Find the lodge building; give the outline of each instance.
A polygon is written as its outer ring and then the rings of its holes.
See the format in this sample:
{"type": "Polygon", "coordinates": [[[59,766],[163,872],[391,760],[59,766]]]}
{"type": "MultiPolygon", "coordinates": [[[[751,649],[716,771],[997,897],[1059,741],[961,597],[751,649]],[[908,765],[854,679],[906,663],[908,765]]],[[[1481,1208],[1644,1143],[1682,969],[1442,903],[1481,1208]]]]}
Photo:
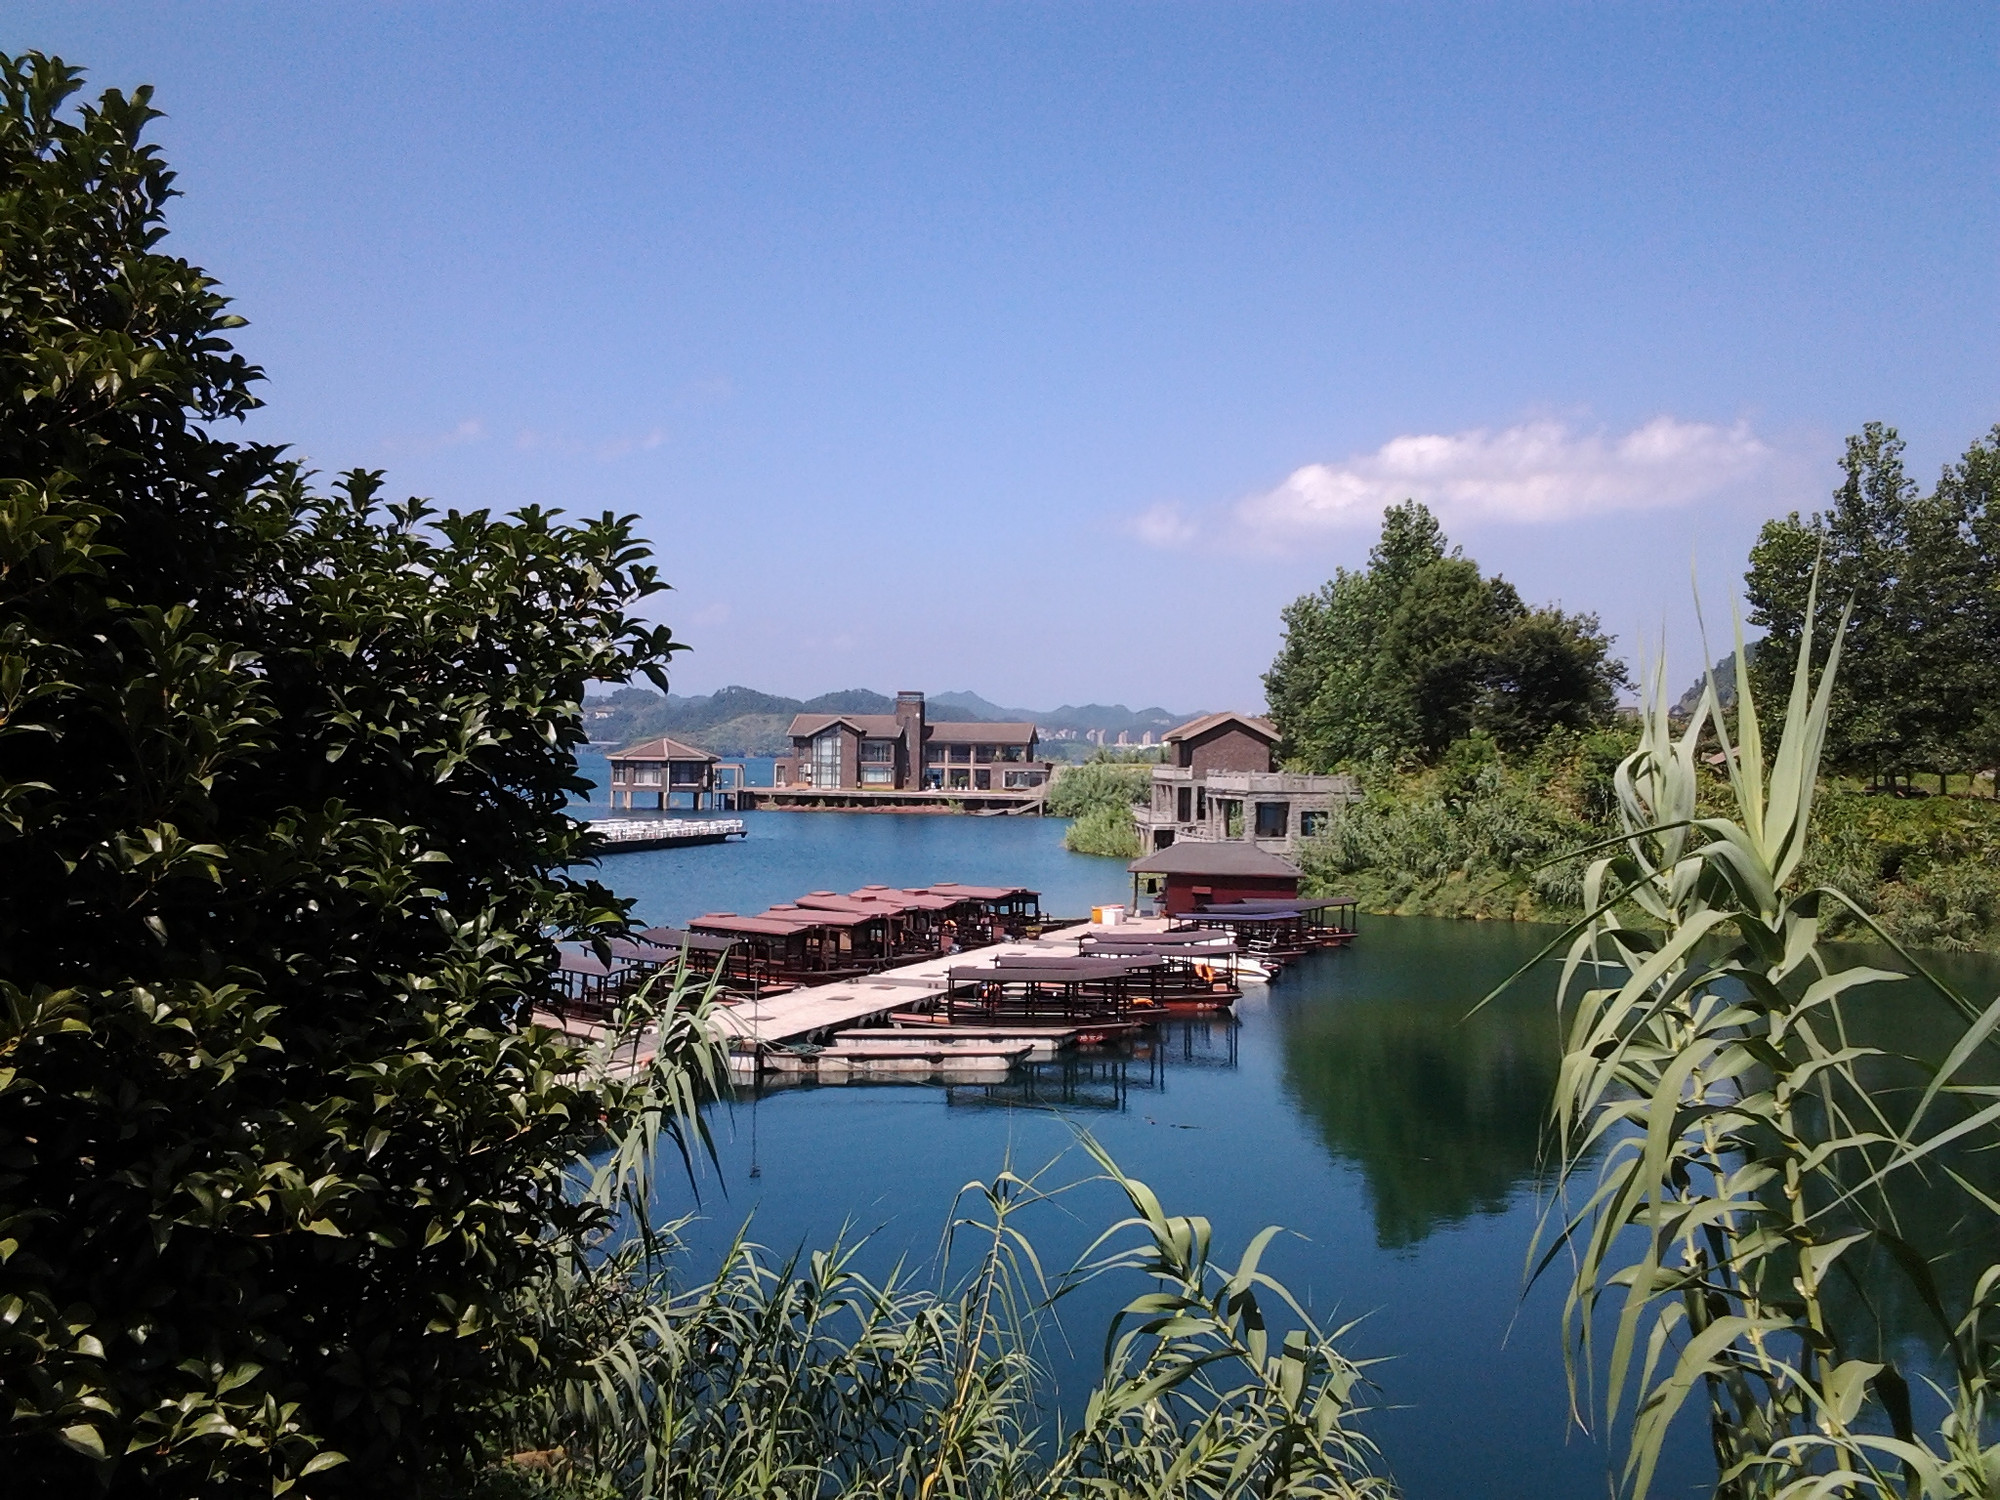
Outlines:
{"type": "Polygon", "coordinates": [[[791,752],[775,761],[775,789],[824,793],[1039,793],[1051,777],[1051,763],[1037,759],[1038,733],[1034,723],[928,723],[923,692],[899,692],[892,714],[797,714],[790,727],[791,752]]]}
{"type": "Polygon", "coordinates": [[[1280,770],[1276,753],[1281,734],[1268,719],[1237,713],[1213,713],[1193,720],[1165,734],[1166,762],[1153,770],[1150,801],[1134,811],[1142,851],[1159,851],[1183,841],[1215,842],[1242,841],[1272,854],[1290,856],[1302,840],[1328,831],[1339,809],[1362,798],[1360,788],[1351,776],[1290,773],[1280,770]]]}

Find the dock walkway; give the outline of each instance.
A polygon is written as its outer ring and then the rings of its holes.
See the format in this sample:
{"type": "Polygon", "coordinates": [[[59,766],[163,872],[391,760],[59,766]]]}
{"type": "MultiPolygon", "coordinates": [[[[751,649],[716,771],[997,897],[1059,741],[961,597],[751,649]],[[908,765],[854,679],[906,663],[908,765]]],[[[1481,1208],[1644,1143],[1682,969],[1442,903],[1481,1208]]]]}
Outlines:
{"type": "MultiPolygon", "coordinates": [[[[866,1024],[945,992],[952,970],[995,967],[1001,957],[1049,956],[1052,950],[1075,951],[1074,944],[1085,935],[1115,929],[1087,923],[1047,933],[1037,940],[1011,941],[924,960],[855,979],[795,990],[719,1010],[717,1024],[726,1037],[766,1044],[780,1044],[819,1041],[840,1030],[866,1024]]],[[[1116,931],[1165,931],[1164,920],[1138,919],[1118,924],[1116,931]]]]}

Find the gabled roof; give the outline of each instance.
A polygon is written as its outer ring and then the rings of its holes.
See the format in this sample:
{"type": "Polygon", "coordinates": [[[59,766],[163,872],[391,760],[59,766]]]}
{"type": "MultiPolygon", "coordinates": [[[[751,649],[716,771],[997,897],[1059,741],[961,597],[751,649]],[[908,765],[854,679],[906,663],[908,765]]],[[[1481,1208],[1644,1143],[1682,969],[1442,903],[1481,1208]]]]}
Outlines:
{"type": "Polygon", "coordinates": [[[1232,712],[1219,712],[1201,716],[1169,731],[1163,736],[1163,742],[1168,743],[1195,737],[1232,723],[1275,745],[1282,737],[1276,726],[1268,719],[1232,712]]]}
{"type": "Polygon", "coordinates": [[[1295,865],[1246,841],[1216,841],[1183,839],[1131,862],[1127,867],[1129,872],[1221,876],[1243,876],[1297,879],[1301,872],[1295,865]]]}
{"type": "MultiPolygon", "coordinates": [[[[899,739],[905,736],[907,722],[892,715],[818,713],[796,715],[786,733],[793,738],[810,738],[835,725],[845,725],[861,736],[872,739],[899,739]]],[[[927,724],[926,741],[943,744],[1027,744],[1037,739],[1037,726],[1031,723],[948,722],[927,724]]]]}
{"type": "Polygon", "coordinates": [[[927,737],[931,742],[949,744],[978,743],[1002,744],[1031,742],[1037,738],[1037,725],[1025,722],[947,722],[929,724],[927,737]]]}
{"type": "Polygon", "coordinates": [[[606,760],[663,760],[720,762],[719,756],[670,738],[662,736],[650,739],[609,754],[606,760]]]}
{"type": "Polygon", "coordinates": [[[787,732],[792,738],[809,738],[836,724],[844,724],[865,738],[894,739],[903,735],[903,722],[890,714],[855,714],[818,713],[796,715],[787,732]]]}

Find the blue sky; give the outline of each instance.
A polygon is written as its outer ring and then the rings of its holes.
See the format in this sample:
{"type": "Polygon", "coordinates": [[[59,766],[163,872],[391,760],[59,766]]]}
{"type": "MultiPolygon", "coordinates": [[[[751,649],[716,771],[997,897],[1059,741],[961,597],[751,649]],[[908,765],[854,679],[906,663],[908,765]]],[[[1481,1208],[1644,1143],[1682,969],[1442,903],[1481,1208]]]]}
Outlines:
{"type": "Polygon", "coordinates": [[[1384,499],[1427,497],[1470,553],[1536,598],[1598,611],[1626,652],[1665,623],[1678,681],[1697,669],[1688,567],[1721,606],[1762,518],[1824,497],[1843,435],[1871,418],[1899,424],[1924,479],[2000,416],[2000,13],[1991,6],[1110,5],[399,6],[16,4],[0,41],[62,52],[101,85],[154,82],[182,189],[173,245],[220,276],[251,323],[241,343],[272,377],[254,431],[291,442],[321,468],[387,467],[393,487],[464,507],[530,503],[639,512],[676,589],[659,611],[689,643],[677,688],[973,688],[1001,702],[1255,706],[1285,601],[1365,556],[1384,499]]]}

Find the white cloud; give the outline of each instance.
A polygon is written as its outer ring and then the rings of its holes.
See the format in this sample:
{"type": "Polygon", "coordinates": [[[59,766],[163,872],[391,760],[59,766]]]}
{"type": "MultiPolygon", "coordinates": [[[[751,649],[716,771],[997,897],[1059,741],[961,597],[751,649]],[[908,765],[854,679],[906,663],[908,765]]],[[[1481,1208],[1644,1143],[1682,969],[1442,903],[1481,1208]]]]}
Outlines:
{"type": "MultiPolygon", "coordinates": [[[[1543,523],[1618,512],[1685,506],[1772,475],[1779,456],[1742,423],[1726,427],[1661,416],[1623,435],[1578,431],[1557,420],[1532,421],[1503,429],[1403,436],[1340,463],[1317,463],[1298,468],[1275,489],[1239,500],[1230,510],[1233,521],[1267,543],[1332,531],[1373,526],[1385,506],[1412,498],[1423,502],[1448,523],[1543,523]]],[[[1184,545],[1193,535],[1193,521],[1173,510],[1172,526],[1154,519],[1170,508],[1156,506],[1133,525],[1153,545],[1184,545]]]]}
{"type": "Polygon", "coordinates": [[[408,434],[386,437],[382,446],[391,453],[401,455],[424,454],[480,442],[488,436],[485,424],[480,418],[468,418],[446,431],[417,435],[408,434]]]}
{"type": "Polygon", "coordinates": [[[1155,547],[1172,548],[1186,546],[1195,540],[1201,530],[1198,523],[1179,506],[1169,501],[1155,505],[1131,520],[1130,529],[1143,541],[1155,547]]]}
{"type": "Polygon", "coordinates": [[[566,457],[588,457],[600,463],[611,463],[637,452],[647,452],[658,448],[667,440],[668,434],[665,428],[655,427],[642,433],[592,440],[583,439],[567,433],[524,428],[517,433],[514,442],[516,449],[523,452],[543,451],[566,457]]]}

